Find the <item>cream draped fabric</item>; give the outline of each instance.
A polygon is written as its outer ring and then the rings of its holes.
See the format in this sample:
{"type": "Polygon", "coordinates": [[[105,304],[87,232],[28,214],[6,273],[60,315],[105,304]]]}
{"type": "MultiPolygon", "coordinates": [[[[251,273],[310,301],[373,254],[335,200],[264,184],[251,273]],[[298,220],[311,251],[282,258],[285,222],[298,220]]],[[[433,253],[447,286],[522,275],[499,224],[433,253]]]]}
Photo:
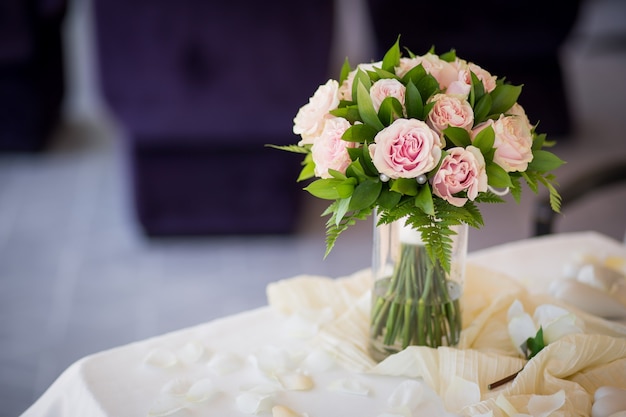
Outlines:
{"type": "Polygon", "coordinates": [[[520,412],[526,412],[527,405],[532,395],[550,395],[562,390],[566,393],[565,404],[559,410],[565,416],[590,416],[594,392],[599,387],[608,385],[626,389],[626,326],[589,315],[545,294],[530,293],[521,283],[501,273],[470,263],[467,268],[462,304],[464,328],[458,348],[444,348],[410,347],[377,364],[367,354],[371,277],[367,269],[349,276],[333,279],[326,277],[304,275],[270,284],[267,289],[269,304],[285,314],[295,314],[331,308],[333,317],[322,324],[313,342],[333,354],[349,371],[420,378],[443,398],[453,379],[459,377],[476,384],[480,389],[480,401],[455,411],[464,417],[492,413],[495,417],[508,415],[496,404],[497,397],[502,395],[520,412]],[[585,333],[566,336],[550,344],[528,363],[519,354],[509,339],[507,312],[514,300],[519,300],[530,315],[538,305],[551,304],[568,309],[584,323],[585,333]],[[514,381],[491,391],[487,389],[487,385],[515,372],[523,369],[514,381]]]}

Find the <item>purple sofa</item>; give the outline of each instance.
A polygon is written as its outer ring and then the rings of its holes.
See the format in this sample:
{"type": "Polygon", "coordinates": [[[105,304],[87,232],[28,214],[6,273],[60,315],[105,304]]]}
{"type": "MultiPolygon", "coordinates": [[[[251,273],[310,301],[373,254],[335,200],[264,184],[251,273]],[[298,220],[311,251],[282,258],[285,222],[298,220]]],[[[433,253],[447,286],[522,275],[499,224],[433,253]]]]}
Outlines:
{"type": "Polygon", "coordinates": [[[50,137],[59,120],[65,87],[63,68],[63,49],[61,39],[62,24],[66,14],[67,5],[65,0],[1,0],[0,9],[0,152],[29,152],[42,151],[48,146],[50,137]]]}
{"type": "Polygon", "coordinates": [[[137,217],[145,232],[152,236],[227,234],[291,233],[296,223],[303,186],[295,182],[300,168],[300,159],[290,153],[268,148],[264,145],[294,143],[298,139],[292,132],[292,121],[298,109],[328,77],[333,11],[332,0],[317,0],[312,2],[240,0],[209,2],[201,0],[95,0],[95,14],[102,88],[106,100],[128,134],[128,151],[137,217]]]}

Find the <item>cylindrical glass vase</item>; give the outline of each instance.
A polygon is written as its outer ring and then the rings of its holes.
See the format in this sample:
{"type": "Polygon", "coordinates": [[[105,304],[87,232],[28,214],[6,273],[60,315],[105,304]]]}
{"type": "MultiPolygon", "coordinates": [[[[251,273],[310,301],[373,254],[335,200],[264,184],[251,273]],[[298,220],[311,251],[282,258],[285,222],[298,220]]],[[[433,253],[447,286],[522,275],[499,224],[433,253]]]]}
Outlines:
{"type": "Polygon", "coordinates": [[[460,301],[463,289],[468,232],[467,225],[455,226],[452,247],[450,273],[446,272],[439,262],[433,262],[427,253],[419,231],[413,229],[401,220],[389,224],[377,225],[376,217],[373,240],[373,257],[372,270],[374,281],[370,319],[370,353],[373,359],[379,361],[391,354],[396,353],[411,345],[421,345],[435,348],[441,346],[454,346],[458,344],[462,325],[460,301]]]}

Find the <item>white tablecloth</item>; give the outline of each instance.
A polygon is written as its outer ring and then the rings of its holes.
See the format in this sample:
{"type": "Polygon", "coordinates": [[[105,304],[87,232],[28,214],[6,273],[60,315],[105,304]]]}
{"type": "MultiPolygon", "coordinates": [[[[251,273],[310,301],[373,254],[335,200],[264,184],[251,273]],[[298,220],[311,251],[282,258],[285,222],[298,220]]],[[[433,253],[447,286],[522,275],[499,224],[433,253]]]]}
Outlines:
{"type": "MultiPolygon", "coordinates": [[[[311,390],[302,391],[286,390],[273,396],[274,402],[304,413],[311,417],[356,416],[378,416],[389,410],[388,399],[395,388],[408,378],[404,376],[383,376],[349,370],[326,360],[323,352],[309,345],[306,335],[294,334],[315,330],[294,322],[294,317],[284,314],[269,306],[91,355],[72,364],[21,417],[61,416],[72,417],[139,416],[158,415],[159,410],[172,410],[168,404],[175,385],[200,380],[210,381],[218,393],[209,401],[183,402],[184,407],[173,416],[213,415],[218,416],[249,416],[237,407],[237,397],[247,390],[267,384],[268,379],[250,359],[251,355],[276,361],[285,360],[298,361],[292,368],[306,371],[315,385],[311,390]],[[340,381],[344,381],[343,389],[332,388],[340,381]],[[262,356],[262,352],[274,352],[268,356],[262,356]],[[210,362],[221,357],[223,362],[210,362]]],[[[530,239],[470,254],[470,264],[508,274],[536,291],[545,291],[550,281],[562,276],[564,266],[578,254],[589,254],[600,257],[614,256],[626,259],[626,248],[618,242],[594,233],[577,233],[530,239]]]]}

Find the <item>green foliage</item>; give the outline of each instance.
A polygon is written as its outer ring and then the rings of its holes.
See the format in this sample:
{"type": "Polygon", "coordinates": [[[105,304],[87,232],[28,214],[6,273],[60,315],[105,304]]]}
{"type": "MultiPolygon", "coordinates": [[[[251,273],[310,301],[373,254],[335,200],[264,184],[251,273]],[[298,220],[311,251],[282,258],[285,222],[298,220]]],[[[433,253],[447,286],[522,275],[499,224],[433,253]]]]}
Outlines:
{"type": "Polygon", "coordinates": [[[520,86],[515,86],[508,84],[499,84],[490,94],[492,99],[491,114],[501,114],[507,111],[516,103],[518,98],[521,93],[522,87],[520,86]]]}
{"type": "Polygon", "coordinates": [[[388,50],[384,56],[382,63],[382,69],[393,74],[396,66],[398,66],[401,55],[399,44],[400,40],[399,36],[396,41],[392,47],[388,50]]]}
{"type": "Polygon", "coordinates": [[[546,345],[543,336],[543,330],[541,326],[535,336],[532,338],[528,338],[525,344],[525,355],[527,358],[529,360],[538,354],[546,345]]]}
{"type": "Polygon", "coordinates": [[[477,134],[472,143],[476,147],[480,149],[482,154],[487,154],[493,147],[495,139],[495,133],[492,127],[488,126],[477,134]]]}
{"type": "Polygon", "coordinates": [[[398,99],[394,97],[387,97],[382,101],[378,114],[378,119],[381,120],[384,126],[388,126],[394,121],[398,118],[403,117],[403,109],[402,105],[398,99]]]}
{"type": "Polygon", "coordinates": [[[488,182],[489,186],[497,188],[502,188],[511,187],[512,183],[509,174],[501,167],[495,163],[487,163],[486,170],[488,178],[488,182]]]}
{"type": "Polygon", "coordinates": [[[308,148],[297,145],[277,145],[267,144],[264,146],[268,147],[289,152],[303,154],[308,154],[311,150],[308,148]]]}
{"type": "Polygon", "coordinates": [[[472,144],[469,134],[466,130],[458,127],[454,127],[448,126],[443,132],[447,140],[451,142],[456,146],[465,147],[472,144]]]}
{"type": "Polygon", "coordinates": [[[326,247],[325,258],[330,253],[339,235],[344,231],[355,224],[357,220],[365,220],[373,213],[371,208],[351,212],[346,215],[341,216],[341,218],[338,217],[339,207],[341,203],[340,201],[334,201],[322,215],[331,215],[326,224],[326,247]]]}
{"type": "Polygon", "coordinates": [[[374,128],[378,131],[382,130],[384,127],[379,118],[374,108],[368,91],[364,85],[361,82],[358,86],[357,91],[358,108],[360,116],[364,123],[374,128]]]}
{"type": "Polygon", "coordinates": [[[528,169],[532,171],[536,171],[542,173],[554,170],[558,168],[565,163],[565,162],[558,157],[552,153],[548,151],[538,149],[533,152],[533,160],[529,164],[528,169]]]}
{"type": "Polygon", "coordinates": [[[407,117],[412,118],[423,120],[424,104],[421,95],[419,91],[413,82],[410,79],[406,86],[405,101],[406,99],[406,109],[407,117]]]}

